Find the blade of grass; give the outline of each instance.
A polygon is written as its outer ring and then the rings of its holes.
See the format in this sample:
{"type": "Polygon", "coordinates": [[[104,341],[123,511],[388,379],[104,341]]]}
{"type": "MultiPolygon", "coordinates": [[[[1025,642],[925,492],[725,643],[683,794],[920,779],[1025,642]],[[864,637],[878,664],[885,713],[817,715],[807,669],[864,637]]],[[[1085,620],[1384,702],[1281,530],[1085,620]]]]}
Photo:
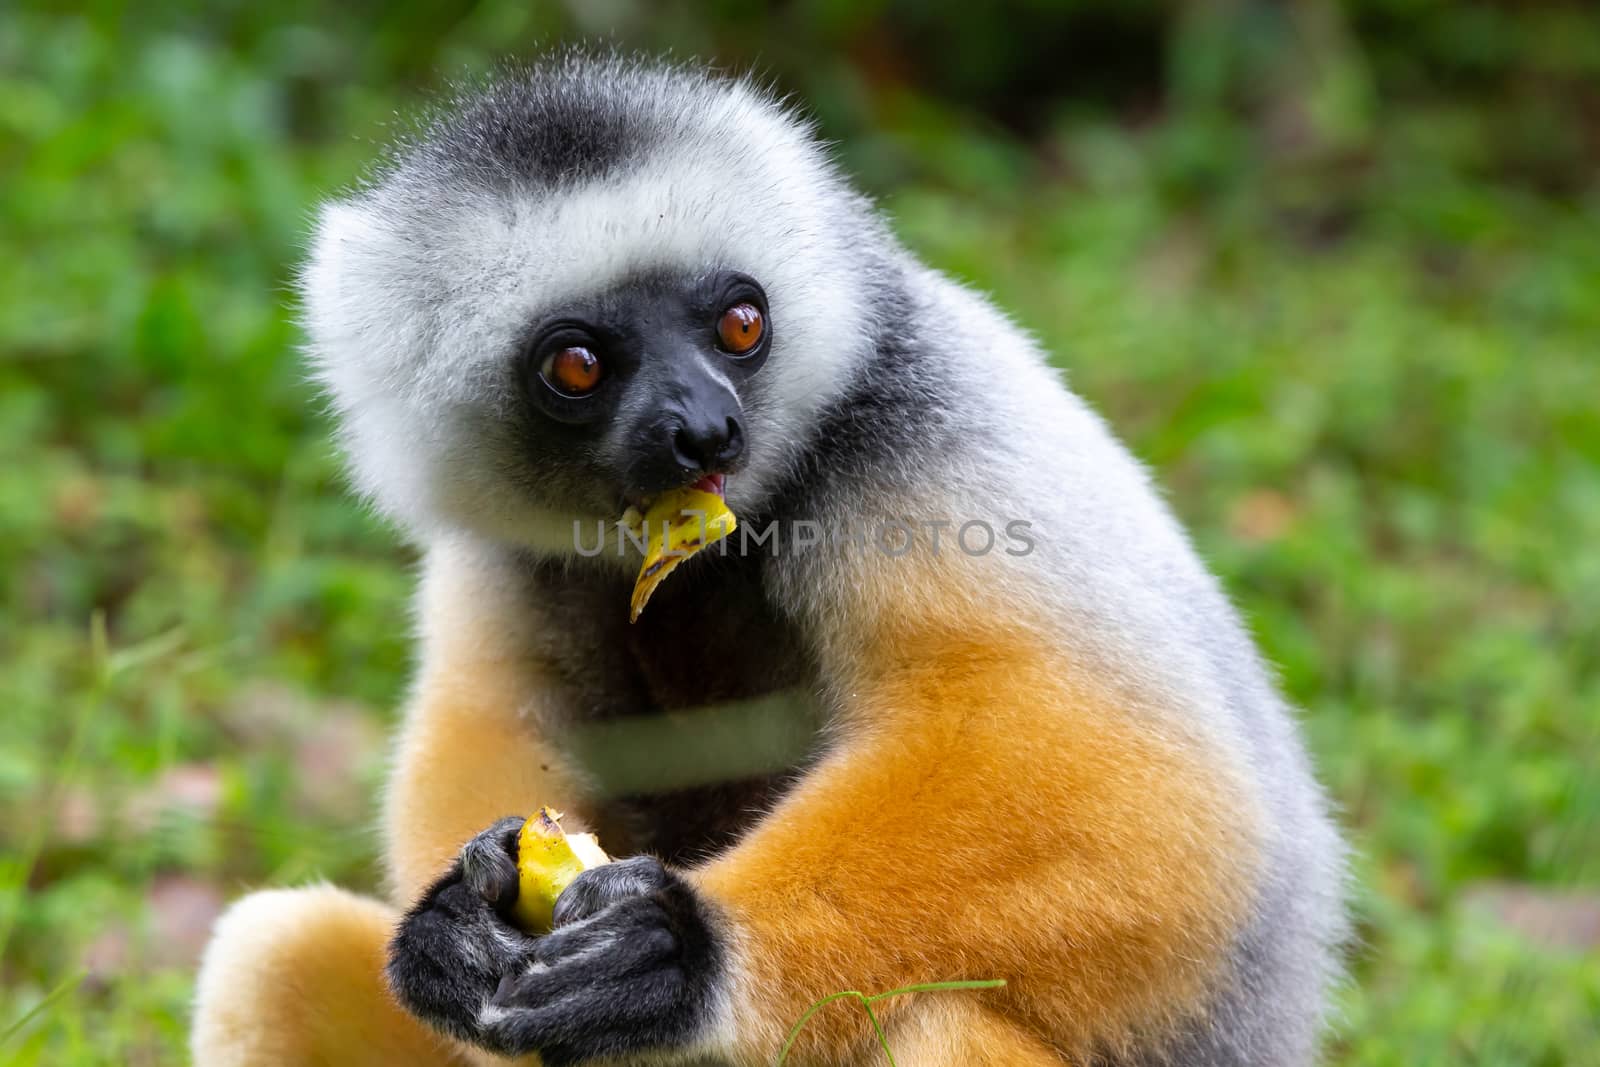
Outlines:
{"type": "Polygon", "coordinates": [[[834,1001],[848,997],[857,997],[865,999],[863,994],[858,991],[841,991],[821,998],[808,1007],[790,1030],[776,1060],[776,1067],[782,1067],[793,1045],[809,1020],[822,1008],[834,1001]]]}
{"type": "Polygon", "coordinates": [[[105,613],[98,609],[91,614],[88,637],[89,655],[93,680],[89,690],[73,714],[66,745],[56,761],[56,772],[46,792],[45,816],[33,822],[15,859],[0,867],[0,928],[0,956],[4,953],[22,906],[22,897],[35,864],[54,825],[55,813],[59,811],[64,792],[77,770],[92,718],[106,704],[118,675],[149,665],[173,654],[185,643],[185,630],[180,626],[126,649],[114,650],[111,646],[105,613]]]}
{"type": "Polygon", "coordinates": [[[1007,983],[1003,978],[989,980],[959,980],[918,984],[899,988],[872,995],[868,999],[873,1002],[910,993],[956,990],[972,990],[1004,987],[1007,983]]]}
{"type": "Polygon", "coordinates": [[[0,955],[4,954],[14,925],[22,907],[22,898],[30,876],[58,810],[67,783],[75,771],[91,717],[109,691],[113,660],[104,611],[96,610],[91,616],[88,636],[91,666],[94,680],[90,692],[76,710],[69,731],[67,743],[56,764],[56,774],[47,791],[48,804],[45,817],[34,821],[15,860],[0,869],[0,900],[8,901],[0,914],[0,955]]]}
{"type": "Polygon", "coordinates": [[[897,1067],[885,1033],[871,1005],[873,998],[862,996],[860,1000],[861,1005],[875,1031],[890,1067],[897,1067]]]}
{"type": "Polygon", "coordinates": [[[79,970],[57,985],[30,1009],[0,1032],[0,1048],[2,1048],[33,1019],[77,988],[88,974],[87,970],[79,970]]]}

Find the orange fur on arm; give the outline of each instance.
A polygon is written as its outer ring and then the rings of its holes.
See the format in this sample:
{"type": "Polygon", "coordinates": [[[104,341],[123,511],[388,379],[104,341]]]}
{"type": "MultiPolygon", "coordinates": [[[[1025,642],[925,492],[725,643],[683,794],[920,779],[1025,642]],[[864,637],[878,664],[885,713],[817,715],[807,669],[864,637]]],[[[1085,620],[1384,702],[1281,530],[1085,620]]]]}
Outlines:
{"type": "MultiPolygon", "coordinates": [[[[789,1025],[817,998],[845,988],[873,993],[908,984],[943,980],[1005,978],[1004,990],[933,994],[942,997],[972,997],[1072,1055],[1172,1021],[1199,1004],[1248,903],[1254,848],[1253,814],[1243,789],[1215,753],[1139,718],[1091,677],[1075,677],[1056,654],[1012,632],[981,637],[923,629],[880,635],[859,661],[867,664],[846,694],[843,741],[744,842],[694,875],[734,929],[733,1033],[737,1063],[767,1063],[789,1025]]],[[[842,1002],[816,1016],[797,1050],[799,1062],[843,1062],[870,1037],[859,1011],[842,1002]]],[[[900,1011],[908,999],[883,1003],[885,1013],[900,1011]]]]}
{"type": "MultiPolygon", "coordinates": [[[[516,704],[492,701],[482,679],[440,680],[421,693],[402,736],[385,803],[387,856],[395,900],[408,904],[445,870],[466,842],[504,815],[528,815],[543,805],[570,812],[578,807],[579,792],[568,769],[515,712],[516,704]]],[[[581,822],[581,812],[572,822],[575,827],[581,822]]]]}
{"type": "Polygon", "coordinates": [[[573,826],[583,824],[582,792],[577,776],[540,737],[539,729],[554,690],[532,648],[527,609],[503,574],[469,555],[442,549],[430,553],[418,612],[424,623],[422,668],[399,739],[385,798],[386,859],[394,899],[407,905],[446,868],[468,840],[503,816],[530,814],[542,805],[573,813],[573,826]]]}

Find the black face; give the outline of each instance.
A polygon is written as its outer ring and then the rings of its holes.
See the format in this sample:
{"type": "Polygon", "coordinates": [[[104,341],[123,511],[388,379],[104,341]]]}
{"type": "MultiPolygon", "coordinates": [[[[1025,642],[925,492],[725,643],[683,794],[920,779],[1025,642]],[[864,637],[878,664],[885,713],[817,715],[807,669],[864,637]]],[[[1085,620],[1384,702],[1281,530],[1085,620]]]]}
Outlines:
{"type": "Polygon", "coordinates": [[[632,501],[718,473],[736,472],[748,444],[744,404],[747,382],[765,362],[773,340],[766,295],[755,279],[735,272],[717,272],[704,277],[656,276],[630,281],[533,325],[519,359],[519,372],[528,409],[529,433],[541,463],[555,462],[573,476],[575,465],[609,498],[632,501]]]}

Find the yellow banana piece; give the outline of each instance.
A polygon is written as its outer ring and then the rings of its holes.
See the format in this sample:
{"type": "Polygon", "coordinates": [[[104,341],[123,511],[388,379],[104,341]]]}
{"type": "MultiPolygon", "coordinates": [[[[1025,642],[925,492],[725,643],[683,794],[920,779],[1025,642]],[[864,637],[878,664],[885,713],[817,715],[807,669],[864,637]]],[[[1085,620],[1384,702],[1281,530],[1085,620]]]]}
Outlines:
{"type": "Polygon", "coordinates": [[[561,892],[584,870],[610,862],[594,835],[585,833],[565,834],[560,825],[561,812],[542,808],[525,822],[519,834],[517,863],[519,887],[518,897],[512,909],[512,919],[528,933],[541,934],[551,930],[554,905],[561,892]]]}
{"type": "MultiPolygon", "coordinates": [[[[641,520],[644,534],[648,537],[647,550],[632,593],[630,608],[630,622],[636,621],[656,588],[678,565],[697,552],[725,537],[737,527],[736,519],[720,494],[695,487],[685,487],[663,493],[650,503],[641,520]]],[[[631,514],[624,519],[631,522],[631,514]]]]}

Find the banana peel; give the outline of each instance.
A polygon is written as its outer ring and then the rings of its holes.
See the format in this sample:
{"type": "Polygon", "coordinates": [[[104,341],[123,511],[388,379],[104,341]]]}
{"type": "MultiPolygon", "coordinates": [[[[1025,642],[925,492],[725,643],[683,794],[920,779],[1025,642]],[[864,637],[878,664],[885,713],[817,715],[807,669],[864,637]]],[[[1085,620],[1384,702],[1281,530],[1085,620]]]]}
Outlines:
{"type": "Polygon", "coordinates": [[[541,934],[551,930],[555,903],[562,891],[584,870],[611,862],[594,835],[586,833],[566,834],[560,826],[561,812],[543,807],[524,823],[519,833],[517,861],[519,893],[510,915],[518,926],[530,933],[541,934]]]}
{"type": "Polygon", "coordinates": [[[694,485],[664,492],[651,502],[641,517],[633,508],[622,519],[642,539],[647,537],[645,556],[636,580],[630,603],[630,622],[636,622],[654,591],[669,574],[691,556],[720,540],[736,529],[737,520],[722,496],[720,480],[704,479],[694,485]]]}

